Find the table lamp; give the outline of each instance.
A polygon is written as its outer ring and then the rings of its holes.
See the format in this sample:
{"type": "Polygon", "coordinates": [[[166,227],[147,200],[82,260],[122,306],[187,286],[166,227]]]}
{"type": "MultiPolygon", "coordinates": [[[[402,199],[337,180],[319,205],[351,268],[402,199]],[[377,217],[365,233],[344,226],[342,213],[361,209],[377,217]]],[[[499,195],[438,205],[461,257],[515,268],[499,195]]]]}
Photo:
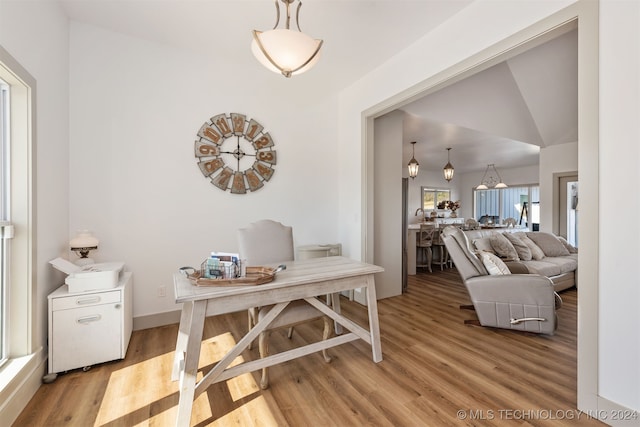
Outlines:
{"type": "Polygon", "coordinates": [[[83,266],[84,265],[93,264],[95,261],[87,256],[91,250],[97,250],[99,241],[89,230],[82,230],[77,232],[76,236],[69,242],[70,250],[76,253],[80,258],[75,261],[75,264],[83,266]]]}

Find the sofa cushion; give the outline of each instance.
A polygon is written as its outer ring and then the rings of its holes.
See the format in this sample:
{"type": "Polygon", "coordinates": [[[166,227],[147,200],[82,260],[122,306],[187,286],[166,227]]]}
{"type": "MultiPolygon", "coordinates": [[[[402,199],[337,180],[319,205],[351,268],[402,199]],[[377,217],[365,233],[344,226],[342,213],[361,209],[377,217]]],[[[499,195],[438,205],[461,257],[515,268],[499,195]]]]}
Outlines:
{"type": "Polygon", "coordinates": [[[530,273],[535,274],[539,274],[547,277],[551,277],[559,275],[562,273],[560,266],[552,262],[548,262],[548,258],[544,258],[543,260],[534,260],[523,262],[526,266],[530,273]]]}
{"type": "Polygon", "coordinates": [[[544,252],[527,236],[525,232],[518,232],[514,233],[518,238],[528,246],[531,252],[533,260],[542,260],[545,256],[544,252]]]}
{"type": "Polygon", "coordinates": [[[559,241],[566,247],[570,254],[576,254],[578,253],[578,249],[569,243],[566,239],[561,236],[558,236],[559,241]]]}
{"type": "Polygon", "coordinates": [[[493,233],[490,238],[491,245],[497,255],[507,260],[511,260],[518,261],[519,259],[517,252],[509,240],[500,233],[493,233]]]}
{"type": "Polygon", "coordinates": [[[555,235],[549,233],[543,232],[526,232],[527,236],[538,246],[542,249],[546,257],[550,257],[563,256],[569,255],[569,251],[567,249],[560,241],[555,235]]]}
{"type": "Polygon", "coordinates": [[[492,253],[484,251],[480,251],[478,254],[484,265],[486,269],[490,275],[499,275],[512,274],[507,266],[499,257],[492,253]]]}
{"type": "Polygon", "coordinates": [[[483,238],[478,238],[474,239],[472,243],[476,250],[477,251],[482,251],[489,252],[495,254],[495,250],[493,248],[489,237],[481,237],[483,238]]]}
{"type": "Polygon", "coordinates": [[[556,265],[560,268],[560,274],[569,272],[573,271],[577,269],[577,260],[571,256],[555,257],[548,257],[543,261],[547,262],[552,263],[556,265]]]}
{"type": "Polygon", "coordinates": [[[511,233],[507,232],[503,234],[511,243],[515,249],[521,261],[529,261],[532,259],[532,255],[531,251],[527,245],[523,242],[518,237],[511,233]]]}

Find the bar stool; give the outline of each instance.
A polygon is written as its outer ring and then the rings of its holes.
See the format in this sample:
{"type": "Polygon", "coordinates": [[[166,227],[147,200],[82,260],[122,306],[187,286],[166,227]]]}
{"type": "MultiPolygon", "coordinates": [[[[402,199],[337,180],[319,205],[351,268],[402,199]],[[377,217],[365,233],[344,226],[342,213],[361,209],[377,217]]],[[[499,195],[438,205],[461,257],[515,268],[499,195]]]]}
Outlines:
{"type": "Polygon", "coordinates": [[[417,252],[416,267],[426,268],[432,273],[431,263],[432,265],[432,250],[433,238],[436,231],[434,224],[422,223],[420,225],[420,229],[416,246],[417,252]]]}
{"type": "Polygon", "coordinates": [[[434,235],[433,240],[433,245],[437,250],[437,255],[438,253],[437,259],[433,259],[432,263],[440,266],[440,270],[442,271],[444,266],[448,266],[449,261],[449,257],[448,252],[441,237],[442,232],[443,228],[439,228],[434,235]]]}

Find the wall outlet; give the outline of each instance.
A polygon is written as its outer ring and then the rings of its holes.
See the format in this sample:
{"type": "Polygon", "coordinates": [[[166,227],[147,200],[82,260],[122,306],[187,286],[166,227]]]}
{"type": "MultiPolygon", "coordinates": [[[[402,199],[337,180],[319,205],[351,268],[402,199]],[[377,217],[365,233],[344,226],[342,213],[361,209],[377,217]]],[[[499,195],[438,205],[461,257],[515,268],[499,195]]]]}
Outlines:
{"type": "Polygon", "coordinates": [[[163,285],[158,287],[157,292],[158,297],[166,297],[166,287],[163,285]]]}

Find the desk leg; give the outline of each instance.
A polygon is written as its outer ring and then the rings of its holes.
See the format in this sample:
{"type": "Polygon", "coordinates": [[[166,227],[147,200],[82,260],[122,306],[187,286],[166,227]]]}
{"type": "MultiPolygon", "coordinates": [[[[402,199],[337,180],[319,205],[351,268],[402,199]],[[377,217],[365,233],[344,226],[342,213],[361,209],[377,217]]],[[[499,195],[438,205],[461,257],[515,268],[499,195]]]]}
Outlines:
{"type": "Polygon", "coordinates": [[[377,305],[377,301],[374,276],[372,274],[367,276],[366,282],[367,296],[366,295],[369,319],[369,326],[371,338],[373,361],[377,363],[382,361],[382,354],[380,336],[379,323],[377,305]]]}
{"type": "Polygon", "coordinates": [[[191,325],[191,319],[193,308],[193,303],[187,302],[183,304],[180,321],[172,370],[171,381],[176,381],[180,379],[180,374],[184,368],[184,354],[187,348],[187,342],[189,334],[189,329],[191,325]]]}
{"type": "Polygon", "coordinates": [[[184,325],[187,336],[182,338],[181,344],[184,346],[186,341],[184,361],[184,367],[181,373],[180,382],[178,411],[176,423],[176,426],[180,427],[189,426],[194,398],[198,367],[203,331],[203,327],[206,313],[207,301],[202,301],[188,302],[184,303],[183,310],[186,308],[191,311],[191,315],[189,319],[181,319],[180,331],[183,331],[183,320],[187,320],[188,325],[184,325]]]}

